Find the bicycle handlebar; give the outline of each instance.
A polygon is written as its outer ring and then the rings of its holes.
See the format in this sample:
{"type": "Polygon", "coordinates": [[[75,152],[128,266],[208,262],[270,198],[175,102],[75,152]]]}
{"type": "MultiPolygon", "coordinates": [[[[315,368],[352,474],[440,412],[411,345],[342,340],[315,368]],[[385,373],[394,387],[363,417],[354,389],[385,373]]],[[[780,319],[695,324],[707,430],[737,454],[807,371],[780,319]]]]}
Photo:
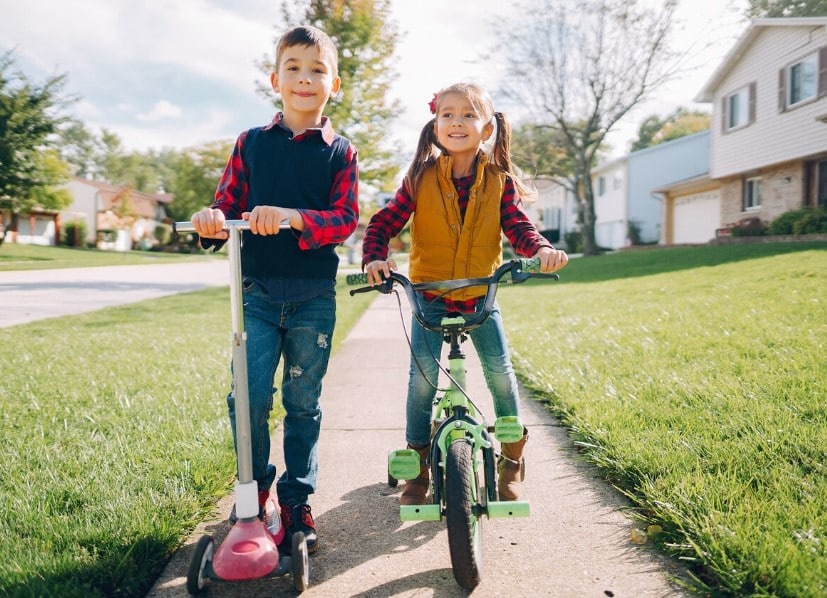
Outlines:
{"type": "MultiPolygon", "coordinates": [[[[559,275],[555,273],[540,273],[540,258],[519,258],[505,262],[489,277],[462,279],[420,283],[413,283],[407,276],[394,271],[380,284],[349,290],[350,295],[373,291],[389,294],[395,284],[402,286],[408,299],[413,315],[422,326],[430,330],[441,331],[441,324],[428,319],[417,291],[447,291],[478,286],[487,286],[481,310],[467,319],[464,328],[470,330],[479,326],[487,319],[493,307],[498,286],[506,275],[510,274],[510,280],[503,281],[506,283],[519,284],[533,277],[559,280],[559,275]]],[[[368,274],[362,273],[346,275],[346,284],[351,285],[368,285],[368,274]]]]}

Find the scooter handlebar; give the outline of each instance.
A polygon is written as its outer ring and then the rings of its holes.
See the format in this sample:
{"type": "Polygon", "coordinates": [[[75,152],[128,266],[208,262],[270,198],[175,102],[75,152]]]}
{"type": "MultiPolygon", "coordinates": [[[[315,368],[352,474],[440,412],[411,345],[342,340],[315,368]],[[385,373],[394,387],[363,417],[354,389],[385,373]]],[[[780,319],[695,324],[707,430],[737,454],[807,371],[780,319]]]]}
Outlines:
{"type": "MultiPolygon", "coordinates": [[[[225,220],[223,230],[228,230],[231,228],[236,228],[243,231],[246,230],[250,230],[250,224],[248,220],[225,220]]],[[[196,232],[193,223],[190,221],[182,221],[180,222],[173,222],[173,233],[187,233],[196,232]]],[[[285,220],[280,223],[280,228],[283,229],[290,228],[289,221],[285,220]]]]}

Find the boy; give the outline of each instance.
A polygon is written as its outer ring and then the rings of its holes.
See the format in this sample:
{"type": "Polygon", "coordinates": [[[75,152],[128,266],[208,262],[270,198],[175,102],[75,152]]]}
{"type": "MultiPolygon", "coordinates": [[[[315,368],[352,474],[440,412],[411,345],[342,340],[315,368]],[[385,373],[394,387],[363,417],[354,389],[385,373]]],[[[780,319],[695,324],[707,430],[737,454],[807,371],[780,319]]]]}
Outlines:
{"type": "MultiPolygon", "coordinates": [[[[347,139],[334,134],[330,120],[322,115],[326,102],[339,91],[337,51],[331,39],[316,27],[302,26],[288,30],[277,43],[275,69],[270,78],[274,91],[282,96],[283,109],[269,125],[250,129],[239,136],[217,189],[214,203],[191,217],[204,248],[219,247],[229,234],[222,230],[225,219],[247,219],[251,230],[244,233],[242,257],[243,298],[247,346],[253,474],[259,489],[259,504],[264,506],[277,471],[269,461],[270,448],[269,414],[272,408],[276,367],[283,356],[282,402],[285,409],[283,449],[286,467],[275,486],[288,539],[296,530],[305,533],[310,553],[319,547],[308,498],[315,491],[317,479],[317,447],[322,413],[319,400],[322,380],[327,368],[335,322],[335,283],[338,261],[334,246],[345,241],[358,225],[358,168],[356,151],[347,139]],[[289,220],[290,230],[279,231],[280,222],[289,220]]],[[[234,397],[232,391],[226,399],[235,440],[234,397]]]]}

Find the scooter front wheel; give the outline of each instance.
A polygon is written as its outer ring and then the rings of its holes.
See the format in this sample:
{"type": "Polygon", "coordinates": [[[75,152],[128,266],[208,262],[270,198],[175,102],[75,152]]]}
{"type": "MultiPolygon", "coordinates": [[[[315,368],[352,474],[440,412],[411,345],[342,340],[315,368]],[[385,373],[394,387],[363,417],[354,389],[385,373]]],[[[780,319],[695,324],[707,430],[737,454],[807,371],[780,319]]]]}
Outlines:
{"type": "Polygon", "coordinates": [[[292,572],[294,587],[298,592],[304,592],[309,586],[309,567],[308,550],[306,538],[303,532],[295,532],[292,537],[291,553],[292,565],[292,572]]]}
{"type": "Polygon", "coordinates": [[[205,574],[205,570],[213,558],[214,550],[214,542],[212,536],[204,535],[198,541],[188,570],[186,586],[188,592],[192,595],[196,595],[205,587],[207,577],[205,574]]]}

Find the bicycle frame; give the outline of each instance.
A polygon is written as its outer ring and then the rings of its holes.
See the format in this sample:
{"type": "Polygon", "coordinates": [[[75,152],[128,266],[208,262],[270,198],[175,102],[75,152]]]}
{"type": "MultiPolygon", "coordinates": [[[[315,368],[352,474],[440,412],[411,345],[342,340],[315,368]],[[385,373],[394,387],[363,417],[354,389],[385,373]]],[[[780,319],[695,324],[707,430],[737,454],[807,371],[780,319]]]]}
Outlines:
{"type": "MultiPolygon", "coordinates": [[[[502,518],[525,517],[530,515],[529,503],[525,501],[496,501],[495,468],[491,433],[501,442],[516,442],[523,437],[523,425],[517,416],[498,417],[493,427],[477,420],[477,410],[466,389],[465,355],[462,350],[462,344],[467,338],[467,333],[479,326],[486,320],[493,307],[498,285],[509,281],[500,279],[510,273],[512,283],[520,283],[533,276],[557,278],[557,274],[539,275],[539,260],[519,259],[504,263],[491,277],[413,284],[403,275],[395,272],[379,286],[350,290],[351,295],[372,290],[388,294],[395,284],[401,286],[407,295],[414,318],[425,328],[442,333],[444,342],[449,346],[448,362],[449,386],[442,395],[435,398],[432,413],[432,428],[430,462],[433,488],[432,504],[400,506],[400,517],[402,521],[442,520],[446,512],[445,481],[446,461],[450,445],[458,441],[468,441],[471,445],[473,477],[477,480],[472,510],[474,517],[502,518]],[[466,288],[472,286],[487,286],[486,294],[481,311],[467,318],[462,316],[444,317],[437,323],[429,320],[416,293],[423,290],[445,290],[466,288]],[[485,482],[480,484],[480,476],[485,482]]],[[[420,456],[412,449],[401,449],[389,453],[389,474],[396,479],[413,479],[419,474],[420,456]]],[[[367,276],[363,274],[347,276],[348,285],[367,284],[367,276]]]]}

